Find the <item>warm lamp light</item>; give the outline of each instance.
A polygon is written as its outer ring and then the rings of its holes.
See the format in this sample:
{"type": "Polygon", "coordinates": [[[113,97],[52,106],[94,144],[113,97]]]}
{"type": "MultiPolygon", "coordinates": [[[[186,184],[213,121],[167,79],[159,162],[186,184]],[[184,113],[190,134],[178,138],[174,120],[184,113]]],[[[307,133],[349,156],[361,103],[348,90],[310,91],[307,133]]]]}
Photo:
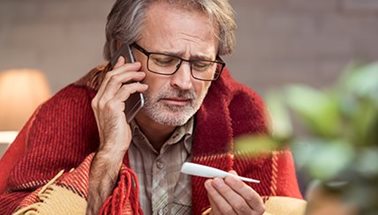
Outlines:
{"type": "Polygon", "coordinates": [[[27,69],[18,69],[16,70],[11,70],[0,72],[0,142],[12,142],[20,129],[36,108],[50,96],[50,92],[48,83],[43,73],[37,70],[27,69]]]}

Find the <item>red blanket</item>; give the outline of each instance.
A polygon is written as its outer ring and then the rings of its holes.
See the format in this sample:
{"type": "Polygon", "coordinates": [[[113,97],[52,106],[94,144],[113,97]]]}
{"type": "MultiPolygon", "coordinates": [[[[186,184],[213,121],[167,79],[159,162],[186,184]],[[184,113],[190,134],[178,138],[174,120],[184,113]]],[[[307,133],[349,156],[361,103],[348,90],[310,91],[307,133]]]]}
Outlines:
{"type": "MultiPolygon", "coordinates": [[[[97,150],[99,139],[95,120],[90,104],[103,75],[100,70],[94,69],[81,80],[66,87],[39,108],[21,131],[14,144],[23,146],[23,149],[14,149],[21,155],[9,175],[6,193],[0,195],[0,214],[10,214],[19,204],[22,199],[32,191],[43,185],[63,169],[68,170],[79,165],[86,156],[97,150]]],[[[250,184],[261,196],[287,196],[301,198],[296,179],[294,166],[291,153],[286,150],[273,152],[256,158],[245,155],[234,155],[233,150],[233,139],[243,135],[267,133],[265,110],[261,99],[255,92],[232,79],[228,71],[224,71],[220,79],[212,84],[202,106],[196,115],[193,145],[193,162],[216,167],[227,171],[233,169],[241,175],[261,180],[261,184],[250,184]]],[[[199,214],[209,206],[204,184],[205,179],[200,177],[192,177],[192,208],[194,214],[199,214]]],[[[8,151],[3,159],[8,155],[13,153],[8,151]]]]}

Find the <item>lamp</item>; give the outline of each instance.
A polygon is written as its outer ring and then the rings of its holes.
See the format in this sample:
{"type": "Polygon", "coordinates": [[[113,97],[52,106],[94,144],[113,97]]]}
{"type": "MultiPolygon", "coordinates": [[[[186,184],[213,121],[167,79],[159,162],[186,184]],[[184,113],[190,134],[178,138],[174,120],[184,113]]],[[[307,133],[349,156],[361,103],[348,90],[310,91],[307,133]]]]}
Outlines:
{"type": "Polygon", "coordinates": [[[12,143],[18,132],[39,104],[45,101],[50,96],[50,92],[47,80],[41,71],[32,69],[14,69],[0,72],[0,143],[12,143]]]}

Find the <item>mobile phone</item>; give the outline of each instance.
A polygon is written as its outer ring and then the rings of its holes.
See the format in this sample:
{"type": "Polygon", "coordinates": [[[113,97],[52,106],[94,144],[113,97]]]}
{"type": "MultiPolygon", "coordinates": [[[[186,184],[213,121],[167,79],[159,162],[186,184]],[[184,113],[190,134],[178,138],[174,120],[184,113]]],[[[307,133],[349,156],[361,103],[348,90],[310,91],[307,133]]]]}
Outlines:
{"type": "MultiPolygon", "coordinates": [[[[144,97],[142,93],[138,92],[131,94],[127,100],[125,102],[125,113],[127,122],[130,123],[132,120],[141,109],[144,105],[144,97]]],[[[132,53],[130,45],[123,44],[121,47],[116,53],[114,58],[111,59],[110,63],[111,69],[114,67],[117,62],[119,57],[122,56],[126,59],[127,63],[134,63],[135,59],[132,53]]]]}

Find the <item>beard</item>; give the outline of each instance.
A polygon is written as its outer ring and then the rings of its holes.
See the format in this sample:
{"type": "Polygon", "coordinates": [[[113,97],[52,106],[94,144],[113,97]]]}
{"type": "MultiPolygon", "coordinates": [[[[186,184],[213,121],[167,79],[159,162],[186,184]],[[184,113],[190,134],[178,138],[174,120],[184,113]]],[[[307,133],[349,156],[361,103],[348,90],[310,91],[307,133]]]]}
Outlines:
{"type": "Polygon", "coordinates": [[[143,108],[143,111],[147,117],[160,124],[170,126],[182,126],[197,112],[201,105],[204,99],[207,92],[202,92],[198,97],[194,90],[182,90],[173,88],[169,85],[165,85],[165,86],[161,88],[157,94],[153,95],[148,91],[144,93],[145,99],[145,104],[143,108]],[[167,98],[178,98],[188,100],[187,104],[185,106],[169,104],[162,101],[167,98]]]}

